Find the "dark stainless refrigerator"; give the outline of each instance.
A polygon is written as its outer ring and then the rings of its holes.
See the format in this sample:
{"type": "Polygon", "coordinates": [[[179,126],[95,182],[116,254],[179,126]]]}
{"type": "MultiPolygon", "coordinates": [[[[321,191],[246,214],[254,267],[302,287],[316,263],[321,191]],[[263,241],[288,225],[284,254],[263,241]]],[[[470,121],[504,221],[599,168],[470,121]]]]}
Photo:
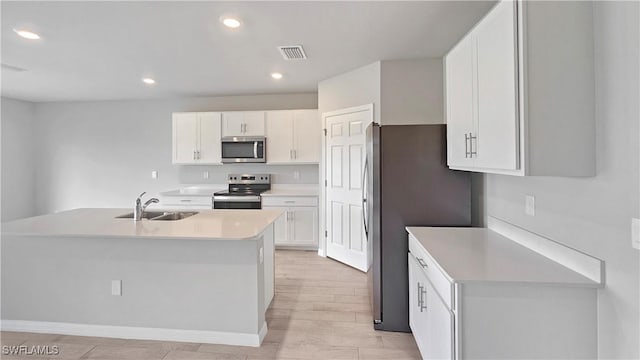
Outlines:
{"type": "Polygon", "coordinates": [[[364,199],[369,262],[368,277],[375,329],[391,331],[409,331],[408,306],[408,275],[407,268],[408,237],[405,226],[471,226],[471,186],[469,173],[450,170],[446,164],[446,125],[401,125],[381,126],[373,124],[367,128],[366,195],[364,199]]]}

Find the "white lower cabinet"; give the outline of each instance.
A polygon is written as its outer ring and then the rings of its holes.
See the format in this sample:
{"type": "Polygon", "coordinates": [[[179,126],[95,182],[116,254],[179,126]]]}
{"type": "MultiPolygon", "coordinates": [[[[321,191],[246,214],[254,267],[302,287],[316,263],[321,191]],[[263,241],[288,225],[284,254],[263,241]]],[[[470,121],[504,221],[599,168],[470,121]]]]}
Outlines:
{"type": "MultiPolygon", "coordinates": [[[[435,256],[424,248],[417,239],[410,235],[408,261],[409,295],[409,324],[423,359],[580,359],[597,357],[597,294],[595,288],[562,284],[549,284],[515,280],[501,281],[503,271],[513,273],[513,269],[501,268],[479,256],[478,262],[467,266],[498,280],[468,280],[475,275],[456,273],[463,276],[462,280],[448,277],[435,256]]],[[[463,253],[468,251],[479,252],[483,251],[459,246],[464,241],[453,240],[455,250],[463,253]]],[[[440,247],[439,254],[453,254],[440,247]]],[[[540,274],[549,269],[541,268],[540,274]]]]}
{"type": "Polygon", "coordinates": [[[159,207],[164,209],[193,211],[212,209],[212,196],[162,196],[160,203],[157,207],[159,207]]]}
{"type": "Polygon", "coordinates": [[[454,337],[454,319],[453,314],[445,304],[431,284],[421,266],[413,255],[409,252],[410,304],[410,326],[420,351],[424,359],[453,359],[454,337]]]}
{"type": "Polygon", "coordinates": [[[317,249],[318,245],[318,212],[317,197],[313,196],[305,197],[270,197],[263,197],[262,204],[263,209],[282,209],[285,213],[275,223],[274,227],[275,239],[275,245],[283,247],[294,247],[308,249],[317,249]]]}

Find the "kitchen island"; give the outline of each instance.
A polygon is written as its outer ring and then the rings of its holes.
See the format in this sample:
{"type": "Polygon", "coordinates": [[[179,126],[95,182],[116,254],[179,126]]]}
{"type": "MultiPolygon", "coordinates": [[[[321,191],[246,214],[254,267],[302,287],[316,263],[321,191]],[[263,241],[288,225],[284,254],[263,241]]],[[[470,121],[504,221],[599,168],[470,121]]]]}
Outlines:
{"type": "Polygon", "coordinates": [[[2,330],[53,333],[77,335],[259,346],[267,332],[265,312],[274,297],[274,265],[273,224],[283,213],[278,210],[204,210],[188,218],[173,221],[120,219],[115,217],[132,212],[126,209],[77,209],[58,213],[2,223],[2,330]]]}

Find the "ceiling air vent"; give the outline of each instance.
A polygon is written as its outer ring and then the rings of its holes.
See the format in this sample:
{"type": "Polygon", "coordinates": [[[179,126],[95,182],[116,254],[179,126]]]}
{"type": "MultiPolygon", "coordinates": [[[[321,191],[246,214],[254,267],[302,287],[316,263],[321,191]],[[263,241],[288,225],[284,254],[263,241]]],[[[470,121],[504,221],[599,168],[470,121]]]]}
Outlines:
{"type": "Polygon", "coordinates": [[[285,60],[302,60],[307,58],[303,48],[301,45],[295,45],[293,46],[279,46],[278,48],[282,55],[285,60]]]}

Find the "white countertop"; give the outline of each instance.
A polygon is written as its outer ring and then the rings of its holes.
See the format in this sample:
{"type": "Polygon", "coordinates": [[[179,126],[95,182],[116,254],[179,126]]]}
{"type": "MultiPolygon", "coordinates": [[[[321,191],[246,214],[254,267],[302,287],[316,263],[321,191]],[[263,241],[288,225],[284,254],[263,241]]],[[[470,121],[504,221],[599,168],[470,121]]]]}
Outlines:
{"type": "Polygon", "coordinates": [[[2,236],[12,235],[23,236],[81,237],[126,238],[158,238],[217,240],[252,240],[262,235],[266,228],[283,214],[281,210],[202,210],[196,215],[180,220],[174,221],[144,220],[135,222],[131,219],[115,219],[116,216],[131,213],[133,209],[105,209],[89,208],[85,209],[77,209],[2,223],[2,236]]]}
{"type": "Polygon", "coordinates": [[[183,197],[187,196],[201,196],[212,197],[215,192],[225,190],[228,188],[224,185],[216,185],[214,186],[191,186],[173,190],[161,192],[160,195],[165,196],[179,196],[183,197]]]}
{"type": "Polygon", "coordinates": [[[437,263],[450,280],[457,283],[472,282],[525,283],[536,283],[548,285],[561,285],[595,287],[602,285],[497,233],[485,228],[452,228],[430,227],[407,227],[407,231],[414,236],[437,263]]]}
{"type": "Polygon", "coordinates": [[[300,197],[308,196],[317,197],[318,196],[318,192],[317,188],[272,188],[272,189],[261,194],[262,197],[276,197],[274,196],[300,197]]]}
{"type": "MultiPolygon", "coordinates": [[[[261,194],[261,196],[269,197],[270,196],[291,196],[295,197],[302,196],[318,196],[319,192],[318,185],[308,184],[273,184],[272,189],[261,194]]],[[[188,197],[190,196],[199,197],[203,196],[210,197],[216,192],[228,189],[226,185],[214,185],[212,186],[190,186],[178,189],[161,192],[160,195],[165,196],[173,196],[188,197]]]]}

